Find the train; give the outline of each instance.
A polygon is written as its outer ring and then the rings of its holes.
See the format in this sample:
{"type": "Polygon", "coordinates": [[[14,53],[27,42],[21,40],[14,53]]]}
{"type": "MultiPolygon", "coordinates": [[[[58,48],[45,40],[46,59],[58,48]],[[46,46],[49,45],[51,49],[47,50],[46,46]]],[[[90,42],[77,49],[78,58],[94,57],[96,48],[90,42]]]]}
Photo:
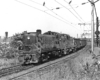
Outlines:
{"type": "Polygon", "coordinates": [[[12,43],[15,48],[17,48],[18,51],[19,49],[19,54],[18,59],[21,64],[32,64],[41,63],[49,60],[52,59],[58,58],[69,54],[73,52],[75,52],[82,48],[86,46],[86,39],[84,39],[74,38],[70,36],[67,34],[57,33],[59,32],[48,31],[42,34],[42,32],[39,28],[38,30],[35,31],[37,32],[30,32],[24,31],[24,32],[13,37],[13,39],[12,43]],[[16,47],[14,46],[17,45],[16,47]]]}

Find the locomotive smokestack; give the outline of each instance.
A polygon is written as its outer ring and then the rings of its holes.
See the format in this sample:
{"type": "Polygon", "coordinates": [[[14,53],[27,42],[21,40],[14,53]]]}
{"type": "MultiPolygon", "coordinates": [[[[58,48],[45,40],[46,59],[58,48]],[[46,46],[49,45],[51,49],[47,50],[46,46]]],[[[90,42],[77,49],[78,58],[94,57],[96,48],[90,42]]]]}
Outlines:
{"type": "Polygon", "coordinates": [[[37,29],[36,32],[37,35],[41,34],[43,32],[39,29],[37,29]]]}
{"type": "Polygon", "coordinates": [[[8,38],[8,32],[5,32],[5,38],[8,38]]]}

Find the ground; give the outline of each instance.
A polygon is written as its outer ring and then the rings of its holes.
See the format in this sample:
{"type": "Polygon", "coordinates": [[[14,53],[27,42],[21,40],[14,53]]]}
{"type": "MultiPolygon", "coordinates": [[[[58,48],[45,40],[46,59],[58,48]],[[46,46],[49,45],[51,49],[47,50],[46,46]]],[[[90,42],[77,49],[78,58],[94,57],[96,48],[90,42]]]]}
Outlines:
{"type": "Polygon", "coordinates": [[[10,59],[4,58],[0,58],[0,69],[7,68],[12,66],[17,65],[18,62],[17,59],[10,59]]]}
{"type": "Polygon", "coordinates": [[[77,78],[81,80],[99,80],[100,78],[100,66],[99,68],[100,64],[99,61],[100,63],[99,59],[100,61],[100,56],[99,58],[100,54],[100,48],[96,47],[95,46],[94,51],[92,54],[90,50],[89,50],[84,53],[82,53],[77,57],[73,60],[71,62],[73,69],[71,70],[74,70],[76,76],[79,76],[77,78]]]}

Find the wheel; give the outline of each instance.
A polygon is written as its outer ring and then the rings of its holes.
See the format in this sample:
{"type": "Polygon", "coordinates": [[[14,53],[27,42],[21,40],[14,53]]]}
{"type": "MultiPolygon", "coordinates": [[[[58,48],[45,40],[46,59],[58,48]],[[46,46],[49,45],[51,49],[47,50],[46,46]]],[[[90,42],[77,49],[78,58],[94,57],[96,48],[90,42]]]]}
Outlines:
{"type": "Polygon", "coordinates": [[[62,55],[60,49],[58,52],[58,57],[61,57],[62,55]]]}
{"type": "Polygon", "coordinates": [[[48,55],[47,56],[44,52],[43,54],[42,52],[41,57],[42,62],[46,62],[48,59],[49,58],[48,55]]]}

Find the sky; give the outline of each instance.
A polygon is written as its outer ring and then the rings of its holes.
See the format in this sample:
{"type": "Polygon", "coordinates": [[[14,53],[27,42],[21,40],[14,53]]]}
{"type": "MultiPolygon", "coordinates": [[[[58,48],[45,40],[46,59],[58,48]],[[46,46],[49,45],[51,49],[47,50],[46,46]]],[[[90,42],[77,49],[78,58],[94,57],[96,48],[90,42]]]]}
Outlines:
{"type": "MultiPolygon", "coordinates": [[[[92,4],[88,3],[84,5],[80,5],[83,4],[81,3],[88,2],[88,0],[73,0],[72,1],[70,5],[67,3],[71,1],[71,0],[0,0],[0,28],[1,26],[0,32],[0,36],[4,36],[6,31],[8,31],[9,34],[7,35],[11,36],[16,33],[20,33],[24,31],[33,32],[34,32],[38,29],[41,29],[43,33],[47,31],[53,31],[61,33],[65,33],[68,34],[73,37],[80,37],[84,30],[91,30],[91,26],[89,25],[84,26],[84,25],[79,26],[78,24],[81,23],[85,23],[83,22],[90,23],[91,21],[91,5],[92,4]],[[55,9],[58,8],[59,8],[60,6],[60,9],[55,9]],[[73,6],[73,10],[72,8],[73,6]]],[[[100,13],[99,9],[100,5],[100,1],[99,0],[96,4],[97,13],[98,17],[100,13]]]]}

